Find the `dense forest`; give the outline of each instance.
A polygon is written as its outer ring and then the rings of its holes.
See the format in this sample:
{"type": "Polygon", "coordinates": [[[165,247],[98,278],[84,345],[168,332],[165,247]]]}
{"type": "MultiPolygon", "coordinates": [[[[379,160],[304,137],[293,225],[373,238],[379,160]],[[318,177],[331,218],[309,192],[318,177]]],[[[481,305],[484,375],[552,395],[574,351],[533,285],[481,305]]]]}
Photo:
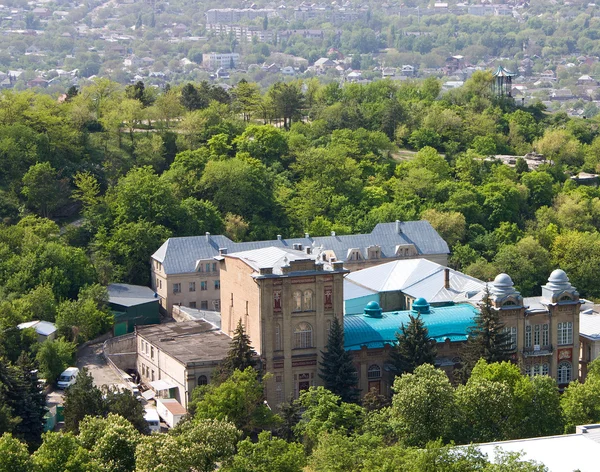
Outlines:
{"type": "Polygon", "coordinates": [[[156,90],[139,83],[124,88],[103,78],[80,90],[72,88],[59,99],[31,91],[0,94],[0,351],[0,431],[13,433],[0,438],[0,450],[13,460],[0,462],[0,470],[213,470],[215,462],[230,470],[300,470],[307,463],[312,470],[426,470],[433,463],[441,470],[544,470],[532,464],[515,465],[516,457],[505,457],[504,465],[490,466],[476,451],[452,452],[446,444],[485,441],[572,431],[574,425],[597,421],[597,368],[593,366],[585,384],[573,384],[560,399],[553,379],[522,376],[515,365],[479,362],[464,385],[453,386],[444,373],[426,364],[396,379],[391,404],[372,394],[360,405],[345,402],[324,388],[311,389],[276,415],[263,404],[262,382],[254,370],[237,370],[194,393],[193,418],[167,435],[147,437],[114,413],[127,415],[126,399],[105,398],[91,387],[67,393],[68,433],[41,434],[39,418],[44,412],[33,368],[50,380],[72,361],[76,345],[105,332],[111,325],[104,284],[115,281],[148,284],[150,256],[167,237],[223,232],[235,240],[265,239],[283,235],[369,232],[378,222],[426,218],[451,245],[451,265],[485,280],[506,271],[524,295],[535,295],[554,267],[562,267],[585,298],[600,297],[595,278],[600,266],[600,189],[576,184],[571,175],[599,170],[599,122],[546,113],[542,105],[523,107],[493,93],[490,73],[476,73],[462,88],[443,93],[436,79],[404,83],[383,80],[366,85],[321,84],[317,81],[276,83],[263,94],[255,83],[241,82],[229,91],[206,82],[156,90]],[[35,319],[55,321],[61,340],[39,346],[32,331],[15,329],[17,323],[35,319]],[[496,154],[522,155],[533,150],[544,155],[547,161],[532,172],[522,158],[512,168],[491,157],[496,154]],[[424,421],[418,411],[435,411],[435,419],[424,421]],[[193,461],[164,467],[172,459],[193,461]],[[30,456],[25,442],[37,452],[30,456]]]}

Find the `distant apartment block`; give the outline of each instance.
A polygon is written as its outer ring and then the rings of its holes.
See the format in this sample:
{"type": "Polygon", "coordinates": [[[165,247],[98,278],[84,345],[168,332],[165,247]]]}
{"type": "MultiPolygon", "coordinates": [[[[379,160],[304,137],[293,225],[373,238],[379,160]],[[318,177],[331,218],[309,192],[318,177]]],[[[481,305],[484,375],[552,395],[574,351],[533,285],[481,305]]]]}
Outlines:
{"type": "Polygon", "coordinates": [[[236,24],[228,24],[219,23],[215,24],[206,24],[206,30],[217,34],[230,35],[234,35],[238,41],[251,41],[256,38],[258,42],[273,42],[277,37],[277,33],[272,30],[263,30],[262,28],[255,26],[242,25],[236,24]]]}
{"type": "Polygon", "coordinates": [[[205,13],[206,23],[209,24],[224,23],[229,24],[238,22],[241,20],[250,20],[258,18],[272,17],[278,15],[275,9],[239,9],[227,8],[225,9],[210,9],[205,13]]]}
{"type": "Polygon", "coordinates": [[[237,68],[239,61],[239,57],[240,57],[238,53],[217,53],[213,52],[211,53],[203,54],[203,66],[210,69],[227,68],[237,68]]]}

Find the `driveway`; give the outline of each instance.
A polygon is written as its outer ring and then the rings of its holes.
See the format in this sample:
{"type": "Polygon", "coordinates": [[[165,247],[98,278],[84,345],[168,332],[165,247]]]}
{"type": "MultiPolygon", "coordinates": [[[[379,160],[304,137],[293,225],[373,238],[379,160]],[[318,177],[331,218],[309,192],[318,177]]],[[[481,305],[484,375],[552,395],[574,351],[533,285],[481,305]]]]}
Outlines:
{"type": "Polygon", "coordinates": [[[99,388],[104,385],[111,386],[127,387],[125,381],[113,370],[104,357],[102,351],[102,343],[89,345],[79,350],[77,365],[79,368],[86,367],[94,380],[94,384],[99,388]]]}

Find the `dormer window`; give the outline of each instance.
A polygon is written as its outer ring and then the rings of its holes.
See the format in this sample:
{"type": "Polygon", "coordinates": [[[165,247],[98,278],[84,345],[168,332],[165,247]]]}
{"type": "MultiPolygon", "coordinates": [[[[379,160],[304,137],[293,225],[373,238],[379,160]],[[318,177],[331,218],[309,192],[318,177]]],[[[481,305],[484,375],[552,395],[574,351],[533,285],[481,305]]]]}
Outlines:
{"type": "Polygon", "coordinates": [[[357,248],[352,248],[348,250],[348,255],[347,260],[350,261],[359,261],[363,259],[363,257],[359,249],[357,248]]]}
{"type": "Polygon", "coordinates": [[[505,302],[504,301],[503,306],[515,306],[517,305],[515,301],[511,300],[509,300],[505,302]]]}
{"type": "Polygon", "coordinates": [[[564,295],[558,300],[561,301],[570,301],[572,300],[568,295],[564,295]]]}
{"type": "Polygon", "coordinates": [[[368,258],[371,259],[378,259],[381,257],[381,253],[380,246],[370,246],[367,248],[368,258]]]}

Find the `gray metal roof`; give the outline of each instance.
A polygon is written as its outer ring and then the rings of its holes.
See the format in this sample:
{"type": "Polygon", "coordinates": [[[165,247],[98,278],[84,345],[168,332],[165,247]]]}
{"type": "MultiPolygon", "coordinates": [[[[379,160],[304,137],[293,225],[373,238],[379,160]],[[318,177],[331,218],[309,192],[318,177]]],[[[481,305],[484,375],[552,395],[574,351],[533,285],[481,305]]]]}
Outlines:
{"type": "Polygon", "coordinates": [[[395,257],[397,245],[413,244],[420,255],[449,254],[449,247],[427,220],[402,222],[398,223],[400,231],[397,231],[397,223],[380,223],[368,234],[326,236],[322,237],[310,237],[237,243],[222,235],[211,235],[188,237],[170,238],[152,255],[153,259],[161,263],[166,274],[188,273],[195,272],[197,261],[211,259],[219,254],[219,248],[226,248],[229,253],[239,252],[271,247],[277,247],[287,249],[294,249],[294,244],[300,244],[304,247],[321,247],[325,250],[334,251],[337,261],[345,261],[350,248],[358,248],[367,259],[367,247],[374,245],[381,246],[381,258],[388,258],[395,257]]]}
{"type": "Polygon", "coordinates": [[[154,302],[158,303],[158,298],[153,290],[144,286],[125,284],[115,284],[117,283],[108,285],[107,289],[109,297],[109,303],[130,307],[147,303],[154,302]]]}

